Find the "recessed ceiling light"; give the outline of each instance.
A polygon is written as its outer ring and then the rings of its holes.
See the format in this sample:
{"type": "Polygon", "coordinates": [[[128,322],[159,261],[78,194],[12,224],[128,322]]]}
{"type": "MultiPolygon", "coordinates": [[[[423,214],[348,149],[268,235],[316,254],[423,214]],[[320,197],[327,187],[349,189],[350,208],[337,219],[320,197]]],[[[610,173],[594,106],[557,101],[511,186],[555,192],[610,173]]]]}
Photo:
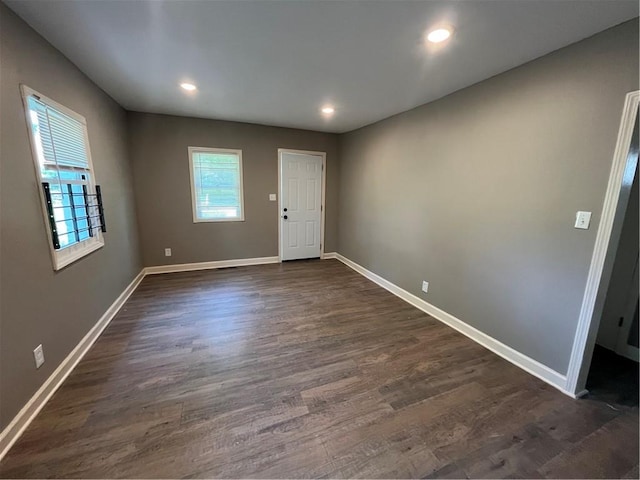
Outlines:
{"type": "Polygon", "coordinates": [[[327,105],[321,108],[321,112],[326,115],[331,115],[335,112],[335,108],[327,105]]]}
{"type": "Polygon", "coordinates": [[[188,91],[192,91],[196,90],[197,87],[193,84],[189,83],[181,83],[180,85],[183,89],[188,91]]]}
{"type": "Polygon", "coordinates": [[[438,43],[442,42],[446,40],[451,36],[452,30],[448,28],[441,27],[433,30],[428,33],[427,38],[428,41],[434,43],[438,43]]]}

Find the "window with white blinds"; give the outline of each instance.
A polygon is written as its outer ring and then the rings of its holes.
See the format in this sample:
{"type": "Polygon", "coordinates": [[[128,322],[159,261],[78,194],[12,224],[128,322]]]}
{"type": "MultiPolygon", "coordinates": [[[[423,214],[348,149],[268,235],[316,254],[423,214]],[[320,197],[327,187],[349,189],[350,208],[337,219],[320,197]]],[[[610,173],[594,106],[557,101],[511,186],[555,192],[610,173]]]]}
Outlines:
{"type": "Polygon", "coordinates": [[[242,161],[242,154],[241,150],[189,147],[189,154],[192,194],[193,222],[200,222],[244,221],[243,196],[242,161]]]}
{"type": "Polygon", "coordinates": [[[43,210],[49,243],[51,247],[54,269],[59,269],[99,248],[104,244],[99,225],[99,211],[95,201],[96,195],[95,180],[91,162],[86,123],[83,117],[23,85],[23,94],[32,147],[38,186],[42,196],[43,210]]]}

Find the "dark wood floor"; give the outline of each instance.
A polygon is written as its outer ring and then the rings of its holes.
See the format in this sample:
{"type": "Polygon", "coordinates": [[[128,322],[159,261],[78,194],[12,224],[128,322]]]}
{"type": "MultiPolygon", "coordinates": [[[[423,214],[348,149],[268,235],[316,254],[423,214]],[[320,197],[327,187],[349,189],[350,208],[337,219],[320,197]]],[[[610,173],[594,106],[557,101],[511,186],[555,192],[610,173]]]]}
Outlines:
{"type": "Polygon", "coordinates": [[[595,345],[595,347],[587,381],[587,386],[590,398],[616,405],[624,405],[638,408],[640,398],[639,391],[640,386],[639,369],[638,363],[617,354],[599,345],[595,345]]]}
{"type": "Polygon", "coordinates": [[[314,477],[633,477],[638,478],[638,409],[621,406],[613,408],[601,401],[572,400],[334,261],[326,260],[147,277],[117,317],[5,458],[0,468],[2,477],[230,477],[291,478],[314,477]]]}

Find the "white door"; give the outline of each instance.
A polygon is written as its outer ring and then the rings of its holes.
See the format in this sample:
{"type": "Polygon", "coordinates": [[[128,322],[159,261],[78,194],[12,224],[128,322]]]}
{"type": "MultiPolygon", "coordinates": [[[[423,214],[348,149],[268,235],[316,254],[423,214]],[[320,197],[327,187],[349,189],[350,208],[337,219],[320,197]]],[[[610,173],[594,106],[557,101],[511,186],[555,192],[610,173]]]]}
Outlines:
{"type": "Polygon", "coordinates": [[[280,252],[282,260],[290,260],[312,258],[319,258],[321,254],[322,230],[321,226],[322,216],[322,183],[324,158],[322,154],[303,153],[280,150],[280,252]]]}

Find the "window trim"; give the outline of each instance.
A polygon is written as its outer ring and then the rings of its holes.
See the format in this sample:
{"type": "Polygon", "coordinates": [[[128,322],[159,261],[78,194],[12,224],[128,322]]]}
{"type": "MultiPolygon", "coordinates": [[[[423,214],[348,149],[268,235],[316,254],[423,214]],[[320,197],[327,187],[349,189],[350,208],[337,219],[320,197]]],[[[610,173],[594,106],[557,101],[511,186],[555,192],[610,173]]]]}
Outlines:
{"type": "Polygon", "coordinates": [[[28,99],[32,96],[38,97],[40,101],[81,123],[83,127],[84,139],[87,150],[87,156],[88,166],[91,173],[90,184],[91,189],[95,191],[97,182],[91,154],[86,118],[35,90],[21,83],[20,88],[22,93],[23,109],[36,177],[44,223],[53,269],[58,271],[104,246],[104,237],[99,229],[95,229],[95,236],[75,244],[77,248],[69,249],[65,248],[57,250],[53,247],[53,239],[47,212],[46,200],[42,186],[43,181],[36,142],[32,129],[30,117],[28,99]]]}
{"type": "Polygon", "coordinates": [[[197,147],[189,146],[188,150],[191,193],[192,213],[193,223],[229,222],[245,222],[244,194],[244,185],[243,170],[242,149],[233,149],[202,147],[197,147]],[[197,213],[196,191],[194,177],[194,165],[193,154],[198,152],[215,153],[220,153],[233,154],[238,156],[239,164],[239,186],[240,208],[240,216],[236,218],[222,218],[206,219],[198,218],[197,213]]]}

